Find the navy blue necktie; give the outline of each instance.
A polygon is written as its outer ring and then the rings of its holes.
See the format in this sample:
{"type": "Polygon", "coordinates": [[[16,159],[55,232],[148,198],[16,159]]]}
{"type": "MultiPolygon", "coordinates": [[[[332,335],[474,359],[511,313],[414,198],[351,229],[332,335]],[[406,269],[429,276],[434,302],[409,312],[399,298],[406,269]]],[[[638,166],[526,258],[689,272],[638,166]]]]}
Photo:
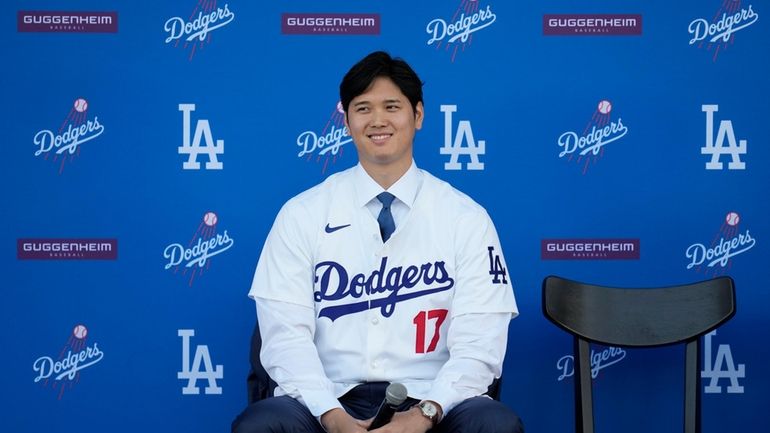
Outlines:
{"type": "Polygon", "coordinates": [[[377,196],[378,199],[383,205],[382,209],[379,214],[377,221],[378,221],[383,242],[386,242],[395,230],[395,225],[391,211],[391,205],[395,197],[392,193],[384,192],[377,196]]]}

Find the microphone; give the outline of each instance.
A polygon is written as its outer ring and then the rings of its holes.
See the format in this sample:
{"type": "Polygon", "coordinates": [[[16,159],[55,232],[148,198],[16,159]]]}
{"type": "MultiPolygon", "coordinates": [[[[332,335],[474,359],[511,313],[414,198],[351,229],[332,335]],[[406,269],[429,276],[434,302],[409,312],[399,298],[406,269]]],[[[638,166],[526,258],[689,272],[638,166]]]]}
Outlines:
{"type": "Polygon", "coordinates": [[[386,389],[385,397],[376,414],[368,430],[372,430],[381,427],[390,422],[398,406],[399,406],[407,399],[407,389],[403,384],[397,383],[391,383],[386,389]]]}

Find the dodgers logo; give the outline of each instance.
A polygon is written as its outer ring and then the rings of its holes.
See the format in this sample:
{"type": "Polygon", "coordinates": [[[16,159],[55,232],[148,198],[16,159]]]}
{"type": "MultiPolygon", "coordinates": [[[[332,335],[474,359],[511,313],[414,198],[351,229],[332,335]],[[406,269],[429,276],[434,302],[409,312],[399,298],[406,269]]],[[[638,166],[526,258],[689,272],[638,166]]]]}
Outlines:
{"type": "Polygon", "coordinates": [[[296,156],[300,158],[305,157],[306,161],[314,161],[317,163],[322,163],[322,173],[326,172],[328,165],[336,163],[338,158],[343,157],[344,145],[352,142],[352,138],[347,128],[344,124],[344,110],[340,101],[335,107],[321,132],[317,133],[311,130],[307,130],[299,134],[296,143],[301,149],[296,156]]]}
{"type": "Polygon", "coordinates": [[[204,167],[208,170],[223,170],[223,163],[219,161],[217,155],[224,155],[224,140],[218,139],[214,140],[208,119],[199,119],[196,124],[193,138],[191,143],[191,112],[195,111],[195,104],[179,104],[179,111],[183,111],[183,140],[182,144],[178,149],[178,153],[188,155],[188,160],[183,163],[183,170],[198,170],[201,168],[198,159],[199,154],[204,154],[209,158],[204,167]]]}
{"type": "Polygon", "coordinates": [[[103,359],[104,354],[99,348],[96,342],[89,344],[87,340],[88,330],[84,325],[78,324],[74,328],[67,342],[59,352],[58,357],[42,356],[35,360],[32,368],[36,375],[34,379],[34,383],[42,383],[44,387],[50,383],[52,389],[58,392],[58,399],[62,398],[65,389],[70,389],[79,382],[81,371],[95,365],[103,359]]]}
{"type": "Polygon", "coordinates": [[[221,28],[231,23],[235,19],[235,14],[231,11],[227,3],[222,7],[218,7],[215,1],[199,0],[197,4],[190,15],[188,20],[178,16],[170,18],[164,23],[164,30],[168,35],[165,40],[166,45],[173,42],[175,47],[179,46],[180,41],[184,40],[183,49],[187,50],[189,46],[190,53],[188,59],[191,61],[197,49],[203,49],[204,45],[211,42],[211,32],[221,28]]]}
{"type": "Polygon", "coordinates": [[[686,250],[685,255],[688,260],[687,269],[695,269],[697,273],[703,271],[707,274],[719,275],[724,274],[731,265],[732,258],[748,251],[755,246],[756,241],[751,235],[748,229],[740,230],[739,225],[741,219],[738,213],[729,211],[719,231],[710,244],[698,243],[691,244],[686,250]]]}
{"type": "Polygon", "coordinates": [[[698,18],[691,21],[688,27],[688,31],[691,37],[689,45],[698,44],[699,49],[704,48],[708,51],[713,50],[712,62],[716,62],[720,50],[724,51],[735,39],[735,33],[748,27],[757,22],[759,16],[753,9],[751,4],[746,8],[742,8],[741,1],[723,0],[722,4],[711,21],[705,18],[698,18]]]}
{"type": "Polygon", "coordinates": [[[723,164],[721,160],[722,155],[728,155],[732,158],[728,164],[728,170],[744,170],[746,167],[740,156],[747,154],[747,140],[743,139],[737,141],[731,120],[722,120],[716,133],[716,139],[714,139],[714,113],[718,111],[718,105],[702,105],[702,111],[706,113],[706,139],[705,146],[701,148],[701,154],[707,155],[711,155],[711,160],[706,163],[706,170],[723,170],[723,164]]]}
{"type": "Polygon", "coordinates": [[[223,366],[220,364],[214,366],[212,362],[210,353],[207,345],[197,345],[195,351],[192,364],[190,362],[190,340],[195,334],[195,329],[178,329],[178,336],[182,338],[182,371],[177,372],[177,378],[181,380],[187,380],[187,385],[182,388],[182,395],[196,395],[200,394],[200,389],[197,385],[198,380],[205,380],[209,383],[204,390],[205,394],[221,395],[223,391],[222,387],[218,384],[217,379],[223,379],[223,366]]]}
{"type": "Polygon", "coordinates": [[[479,161],[479,156],[485,154],[485,140],[478,140],[474,139],[473,131],[469,120],[462,120],[458,122],[456,134],[453,134],[453,126],[452,113],[457,112],[457,105],[441,105],[440,109],[445,115],[445,124],[444,145],[440,150],[440,155],[450,155],[450,161],[444,164],[444,170],[462,170],[463,167],[458,158],[462,155],[468,156],[471,161],[466,163],[465,168],[469,170],[484,170],[484,163],[479,161]]]}
{"type": "Polygon", "coordinates": [[[420,265],[400,266],[388,268],[387,257],[383,257],[379,268],[368,275],[362,273],[350,276],[345,267],[335,261],[325,261],[317,264],[315,268],[315,281],[317,289],[314,293],[315,302],[350,300],[348,304],[342,303],[322,308],[319,313],[319,318],[326,317],[333,321],[340,317],[372,309],[379,308],[383,317],[391,317],[397,303],[451,289],[454,285],[454,280],[447,271],[443,261],[430,262],[420,265]],[[358,301],[364,294],[371,295],[386,294],[376,299],[358,301]],[[412,291],[412,289],[419,284],[425,285],[425,289],[412,291]]]}
{"type": "Polygon", "coordinates": [[[507,278],[507,272],[505,268],[502,263],[501,254],[494,254],[494,246],[487,246],[488,251],[489,263],[490,268],[489,273],[492,277],[492,284],[508,284],[507,278]]]}
{"type": "Polygon", "coordinates": [[[489,5],[481,8],[477,0],[461,0],[453,15],[447,20],[440,18],[433,19],[426,25],[426,32],[430,35],[426,45],[435,45],[437,50],[442,48],[446,51],[451,53],[451,63],[455,60],[458,50],[463,51],[472,44],[474,33],[490,26],[496,21],[496,16],[489,5]]]}
{"type": "MultiPolygon", "coordinates": [[[[599,371],[603,369],[618,363],[624,359],[627,353],[623,348],[617,347],[609,347],[599,352],[597,352],[592,349],[590,355],[591,376],[594,380],[598,375],[599,371]]],[[[561,373],[557,380],[561,381],[566,378],[574,376],[574,369],[575,364],[573,355],[565,355],[558,360],[556,367],[561,373]]]]}
{"type": "Polygon", "coordinates": [[[35,156],[43,155],[43,159],[48,160],[50,155],[54,154],[52,161],[59,164],[59,175],[63,172],[65,163],[74,161],[75,157],[80,155],[80,146],[100,136],[105,129],[96,116],[91,119],[88,118],[88,101],[83,98],[79,98],[74,101],[73,106],[59,128],[55,131],[48,129],[41,130],[34,135],[33,142],[36,147],[35,156]]]}
{"type": "Polygon", "coordinates": [[[628,133],[628,129],[623,123],[619,116],[616,121],[611,119],[612,103],[608,100],[601,100],[598,104],[596,110],[582,132],[570,131],[561,134],[557,141],[558,146],[562,149],[558,156],[562,158],[566,156],[568,161],[572,161],[576,154],[575,162],[582,166],[582,174],[586,173],[590,164],[595,164],[603,155],[605,146],[622,138],[628,133]]]}
{"type": "Polygon", "coordinates": [[[163,255],[167,262],[165,266],[166,270],[173,268],[175,274],[182,268],[182,276],[190,272],[188,285],[191,286],[196,275],[201,275],[210,268],[211,258],[228,250],[234,245],[234,239],[229,236],[226,229],[221,235],[217,231],[218,216],[213,212],[207,212],[195,233],[187,244],[173,243],[167,246],[164,250],[163,255]]]}
{"type": "Polygon", "coordinates": [[[722,388],[719,384],[720,379],[727,379],[730,383],[726,389],[728,394],[744,393],[744,387],[740,384],[739,379],[745,378],[745,364],[738,364],[736,368],[731,349],[730,344],[719,344],[716,354],[712,357],[712,339],[717,333],[716,329],[704,336],[704,368],[701,374],[701,378],[708,379],[708,383],[704,388],[704,393],[711,394],[722,394],[722,388]]]}

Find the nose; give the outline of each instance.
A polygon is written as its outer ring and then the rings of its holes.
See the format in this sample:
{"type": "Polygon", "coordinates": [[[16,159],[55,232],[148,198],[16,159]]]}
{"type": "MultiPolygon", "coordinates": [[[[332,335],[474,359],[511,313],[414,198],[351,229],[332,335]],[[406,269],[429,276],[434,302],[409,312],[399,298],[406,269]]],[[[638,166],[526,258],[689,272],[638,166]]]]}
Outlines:
{"type": "Polygon", "coordinates": [[[370,121],[370,126],[379,127],[387,125],[387,114],[384,110],[380,109],[373,109],[370,121]]]}

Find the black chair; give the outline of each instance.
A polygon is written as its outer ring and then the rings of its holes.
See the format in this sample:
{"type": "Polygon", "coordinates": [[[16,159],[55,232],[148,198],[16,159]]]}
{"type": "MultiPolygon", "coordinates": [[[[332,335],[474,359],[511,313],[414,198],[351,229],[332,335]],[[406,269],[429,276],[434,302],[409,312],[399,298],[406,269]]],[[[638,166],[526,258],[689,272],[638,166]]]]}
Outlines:
{"type": "Polygon", "coordinates": [[[618,347],[654,347],[681,343],[686,345],[685,364],[684,433],[697,433],[701,432],[700,395],[700,348],[699,337],[709,332],[728,320],[735,314],[735,293],[733,280],[726,276],[693,284],[658,288],[621,288],[605,287],[573,281],[550,275],[543,282],[543,313],[550,321],[574,336],[575,384],[575,423],[577,433],[594,433],[592,389],[589,342],[618,347]]]}
{"type": "Polygon", "coordinates": [[[250,348],[250,360],[251,370],[247,378],[247,383],[248,403],[251,404],[257,401],[273,396],[274,389],[277,385],[269,376],[260,361],[259,356],[262,344],[261,335],[259,331],[258,323],[256,323],[252,334],[250,348]]]}
{"type": "MultiPolygon", "coordinates": [[[[256,323],[251,337],[250,354],[250,361],[251,369],[247,378],[247,387],[248,403],[251,404],[257,401],[273,396],[274,389],[277,385],[270,377],[260,362],[259,355],[261,349],[262,343],[261,335],[259,331],[258,323],[256,323]]],[[[501,389],[501,378],[496,378],[488,388],[486,395],[494,399],[499,401],[501,389]]]]}

